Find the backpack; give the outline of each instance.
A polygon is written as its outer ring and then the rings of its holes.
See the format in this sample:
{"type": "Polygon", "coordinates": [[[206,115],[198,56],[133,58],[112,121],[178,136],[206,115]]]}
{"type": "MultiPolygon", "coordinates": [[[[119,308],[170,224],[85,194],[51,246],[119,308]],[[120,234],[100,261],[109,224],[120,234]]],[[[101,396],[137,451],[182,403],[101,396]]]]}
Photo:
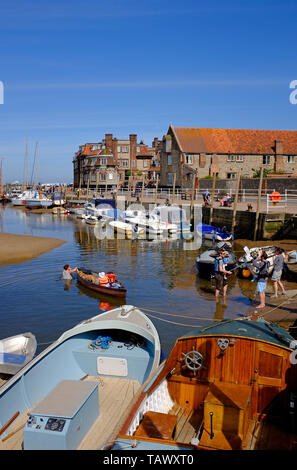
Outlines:
{"type": "Polygon", "coordinates": [[[270,263],[269,261],[265,261],[263,266],[260,268],[258,268],[257,272],[258,280],[260,279],[264,279],[268,276],[269,266],[270,268],[270,263]]]}

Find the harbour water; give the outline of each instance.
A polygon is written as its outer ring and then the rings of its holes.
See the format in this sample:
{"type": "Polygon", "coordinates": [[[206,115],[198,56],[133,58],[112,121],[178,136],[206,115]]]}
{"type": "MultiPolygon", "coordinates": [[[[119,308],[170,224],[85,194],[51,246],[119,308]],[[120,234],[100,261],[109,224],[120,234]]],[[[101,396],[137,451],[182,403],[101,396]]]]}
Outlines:
{"type": "Polygon", "coordinates": [[[211,325],[213,321],[243,316],[249,311],[256,295],[255,284],[243,279],[239,279],[234,275],[230,276],[226,305],[221,298],[217,303],[214,296],[215,282],[198,278],[195,266],[197,250],[189,249],[184,241],[179,239],[170,239],[159,241],[150,240],[100,239],[94,235],[94,228],[71,216],[54,216],[50,213],[46,214],[35,214],[6,205],[1,211],[1,232],[65,239],[65,244],[43,255],[28,261],[0,266],[1,306],[1,338],[28,331],[32,332],[38,340],[38,353],[65,331],[81,321],[98,314],[107,306],[119,305],[119,301],[96,294],[79,285],[74,277],[70,286],[64,285],[62,278],[62,267],[67,263],[72,267],[83,267],[97,271],[112,271],[118,274],[120,280],[128,289],[126,303],[142,308],[148,314],[158,330],[164,354],[166,358],[177,338],[197,327],[211,325]]]}

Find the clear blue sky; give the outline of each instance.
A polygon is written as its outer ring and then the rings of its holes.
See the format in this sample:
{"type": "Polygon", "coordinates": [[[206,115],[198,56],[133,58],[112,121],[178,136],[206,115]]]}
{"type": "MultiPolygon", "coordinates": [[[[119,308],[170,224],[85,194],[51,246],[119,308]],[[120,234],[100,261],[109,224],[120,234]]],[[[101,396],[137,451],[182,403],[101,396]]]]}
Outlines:
{"type": "Polygon", "coordinates": [[[5,157],[3,168],[5,181],[22,180],[26,137],[29,142],[29,161],[31,170],[35,141],[39,142],[38,181],[72,181],[72,158],[80,143],[100,141],[107,132],[124,139],[134,132],[149,145],[155,136],[162,138],[171,123],[177,126],[274,129],[296,129],[297,106],[289,103],[290,82],[297,79],[297,2],[289,0],[230,1],[166,0],[0,0],[0,79],[4,84],[4,104],[0,106],[0,158],[5,157]]]}

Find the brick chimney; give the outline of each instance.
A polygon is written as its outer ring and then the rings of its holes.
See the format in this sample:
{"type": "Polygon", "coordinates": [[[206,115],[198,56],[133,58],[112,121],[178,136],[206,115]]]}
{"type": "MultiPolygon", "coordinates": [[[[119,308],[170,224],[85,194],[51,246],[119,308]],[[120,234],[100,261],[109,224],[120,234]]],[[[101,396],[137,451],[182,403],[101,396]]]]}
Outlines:
{"type": "Polygon", "coordinates": [[[281,140],[275,140],[275,154],[274,171],[278,172],[279,171],[284,171],[285,169],[283,151],[283,141],[281,140]]]}
{"type": "Polygon", "coordinates": [[[153,145],[152,146],[156,149],[158,147],[159,141],[158,137],[155,137],[153,143],[153,145]]]}
{"type": "Polygon", "coordinates": [[[137,134],[131,134],[129,135],[130,143],[130,163],[131,169],[132,171],[136,169],[136,157],[137,139],[137,134]],[[132,161],[135,161],[134,165],[133,167],[132,161]]]}
{"type": "Polygon", "coordinates": [[[105,142],[106,148],[111,150],[111,151],[113,150],[113,146],[112,144],[113,138],[112,134],[105,134],[105,142]]]}

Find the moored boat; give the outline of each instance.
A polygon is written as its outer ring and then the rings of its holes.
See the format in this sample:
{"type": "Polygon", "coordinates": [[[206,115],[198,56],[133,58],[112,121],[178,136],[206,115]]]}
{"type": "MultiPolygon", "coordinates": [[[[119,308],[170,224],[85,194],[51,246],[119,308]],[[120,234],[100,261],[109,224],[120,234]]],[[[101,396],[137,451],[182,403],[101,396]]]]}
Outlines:
{"type": "Polygon", "coordinates": [[[117,220],[113,220],[115,221],[110,221],[109,224],[117,233],[122,234],[127,238],[132,238],[134,234],[136,236],[140,236],[144,234],[144,229],[139,227],[138,226],[137,224],[131,225],[133,224],[117,220]]]}
{"type": "Polygon", "coordinates": [[[203,239],[212,240],[213,242],[218,241],[218,242],[225,241],[232,241],[233,239],[233,235],[232,233],[227,231],[226,226],[221,229],[214,226],[202,223],[200,223],[196,226],[196,230],[199,236],[203,239]]]}
{"type": "Polygon", "coordinates": [[[95,273],[90,270],[84,268],[80,268],[77,272],[77,279],[79,283],[92,290],[96,292],[121,298],[125,298],[127,293],[127,289],[124,285],[120,283],[120,287],[109,287],[102,285],[100,285],[99,280],[99,273],[95,273]]]}
{"type": "Polygon", "coordinates": [[[33,358],[35,354],[37,346],[37,342],[35,336],[30,332],[19,334],[11,337],[5,338],[0,340],[0,373],[4,374],[13,375],[17,372],[33,358]]]}
{"type": "Polygon", "coordinates": [[[83,321],[61,335],[59,339],[42,352],[0,388],[0,422],[2,438],[0,442],[0,449],[51,450],[100,449],[109,441],[141,392],[142,388],[159,366],[161,352],[159,337],[154,325],[145,314],[135,307],[126,305],[83,321]]]}
{"type": "Polygon", "coordinates": [[[218,250],[222,249],[229,253],[225,258],[226,270],[230,271],[234,270],[237,266],[236,257],[232,251],[231,245],[227,242],[221,242],[217,244],[216,249],[207,250],[200,254],[196,259],[196,266],[199,276],[207,279],[211,279],[215,274],[215,259],[218,255],[218,250]]]}
{"type": "Polygon", "coordinates": [[[239,258],[238,263],[239,275],[246,278],[253,276],[255,276],[257,272],[257,268],[253,264],[253,260],[257,258],[262,252],[264,250],[267,255],[267,260],[269,263],[268,274],[272,273],[274,266],[274,260],[276,256],[276,252],[275,251],[277,247],[273,245],[266,246],[260,247],[255,247],[250,249],[245,245],[244,250],[245,254],[239,258]]]}
{"type": "Polygon", "coordinates": [[[255,320],[249,319],[223,321],[210,326],[193,331],[177,340],[164,366],[143,392],[142,396],[122,427],[112,450],[156,450],[201,449],[212,450],[293,449],[296,440],[297,372],[295,342],[287,332],[277,325],[255,318],[255,320]]]}

